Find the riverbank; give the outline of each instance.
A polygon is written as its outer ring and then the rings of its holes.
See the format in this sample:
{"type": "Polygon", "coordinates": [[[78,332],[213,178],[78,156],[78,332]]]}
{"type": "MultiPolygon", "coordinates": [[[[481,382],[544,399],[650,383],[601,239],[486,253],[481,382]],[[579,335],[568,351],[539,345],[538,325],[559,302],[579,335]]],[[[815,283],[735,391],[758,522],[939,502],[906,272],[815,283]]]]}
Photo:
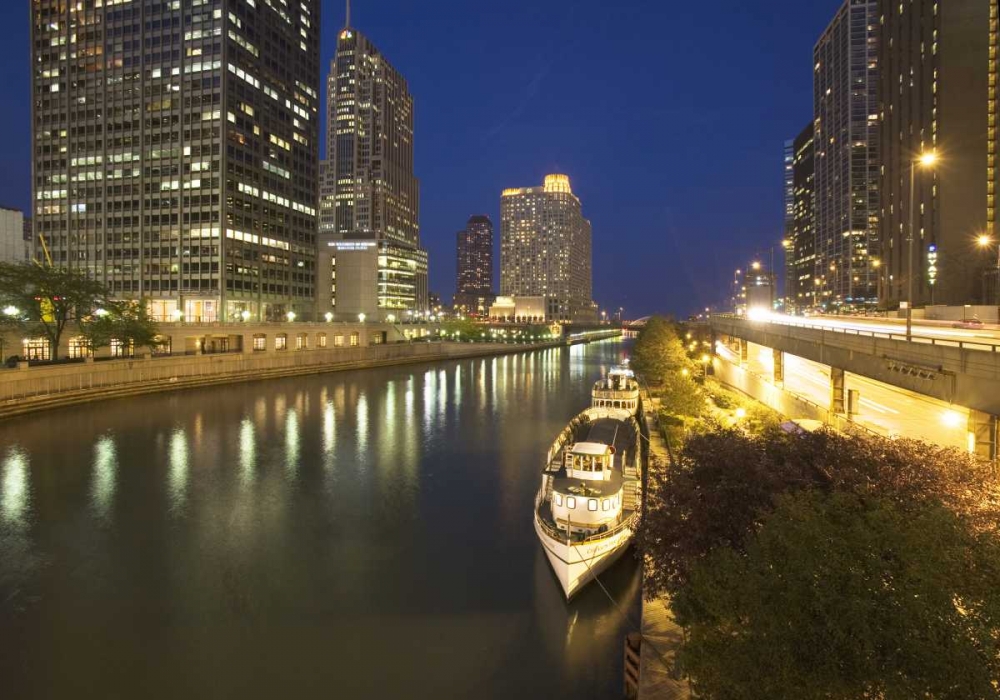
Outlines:
{"type": "Polygon", "coordinates": [[[331,348],[264,353],[228,353],[211,355],[164,357],[83,363],[12,370],[0,374],[0,419],[49,409],[130,396],[248,381],[408,364],[517,353],[532,350],[567,346],[566,340],[525,344],[456,343],[448,342],[385,344],[366,347],[331,348]]]}

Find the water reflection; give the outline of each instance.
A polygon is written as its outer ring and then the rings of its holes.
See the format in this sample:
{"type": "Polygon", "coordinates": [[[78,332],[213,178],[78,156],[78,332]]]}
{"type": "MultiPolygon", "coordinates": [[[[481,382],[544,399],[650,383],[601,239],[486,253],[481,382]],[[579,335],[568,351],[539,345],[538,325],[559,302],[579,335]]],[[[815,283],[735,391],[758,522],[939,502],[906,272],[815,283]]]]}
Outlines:
{"type": "Polygon", "coordinates": [[[189,465],[188,443],[187,436],[183,428],[176,428],[171,435],[169,449],[169,481],[171,508],[174,512],[182,511],[186,502],[189,465]]]}
{"type": "MultiPolygon", "coordinates": [[[[239,461],[241,478],[244,484],[249,484],[253,481],[256,465],[256,441],[254,423],[249,417],[244,417],[240,423],[239,436],[239,461]]],[[[260,405],[258,406],[257,415],[261,415],[260,405]]]]}
{"type": "MultiPolygon", "coordinates": [[[[545,697],[551,700],[613,697],[620,691],[623,620],[597,587],[567,606],[534,537],[529,510],[538,485],[541,456],[567,420],[589,403],[589,384],[616,356],[613,348],[594,347],[573,353],[565,350],[269,381],[101,404],[99,411],[62,411],[0,425],[0,444],[20,446],[0,453],[0,646],[19,649],[18,667],[0,665],[10,697],[68,697],[81,682],[100,686],[116,697],[139,685],[156,688],[147,697],[183,697],[210,686],[224,696],[258,695],[309,696],[316,685],[339,688],[345,697],[435,697],[545,697]],[[386,638],[408,651],[386,674],[383,657],[343,650],[380,648],[386,638]],[[3,625],[15,604],[35,615],[20,625],[3,625]]],[[[625,562],[605,582],[626,610],[636,600],[635,563],[625,562]]]]}
{"type": "Polygon", "coordinates": [[[293,478],[299,467],[299,450],[300,442],[298,412],[297,408],[291,408],[287,414],[285,428],[285,464],[286,470],[293,478]]]}
{"type": "Polygon", "coordinates": [[[109,517],[114,498],[115,490],[117,466],[117,458],[114,440],[111,436],[103,435],[96,441],[94,448],[94,460],[91,485],[91,502],[98,517],[105,519],[109,517]]]}
{"type": "Polygon", "coordinates": [[[28,455],[21,449],[17,447],[12,447],[7,450],[2,467],[2,476],[3,492],[0,498],[0,511],[6,524],[15,527],[24,526],[29,505],[30,494],[28,469],[29,465],[28,455]]]}

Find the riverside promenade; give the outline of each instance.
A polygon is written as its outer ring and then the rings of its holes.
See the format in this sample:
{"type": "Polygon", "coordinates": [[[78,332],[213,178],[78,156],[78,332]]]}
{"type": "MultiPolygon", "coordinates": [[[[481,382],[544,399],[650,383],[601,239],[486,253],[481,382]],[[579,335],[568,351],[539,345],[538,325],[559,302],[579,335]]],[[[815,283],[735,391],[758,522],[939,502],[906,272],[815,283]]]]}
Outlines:
{"type": "Polygon", "coordinates": [[[604,331],[552,340],[524,343],[414,342],[380,343],[372,345],[317,347],[313,344],[270,343],[258,353],[252,344],[244,345],[242,351],[178,356],[147,356],[136,358],[49,365],[0,370],[0,419],[47,409],[143,394],[239,382],[387,366],[509,354],[590,342],[620,335],[620,331],[604,331]]]}
{"type": "MultiPolygon", "coordinates": [[[[661,597],[652,601],[646,600],[644,584],[641,626],[642,639],[638,696],[639,700],[686,700],[692,697],[690,685],[686,680],[676,677],[673,671],[674,657],[683,640],[683,629],[675,622],[666,597],[661,597]]],[[[651,398],[645,390],[642,399],[646,422],[649,427],[649,470],[661,469],[670,462],[669,449],[659,430],[658,419],[659,400],[651,398]]]]}

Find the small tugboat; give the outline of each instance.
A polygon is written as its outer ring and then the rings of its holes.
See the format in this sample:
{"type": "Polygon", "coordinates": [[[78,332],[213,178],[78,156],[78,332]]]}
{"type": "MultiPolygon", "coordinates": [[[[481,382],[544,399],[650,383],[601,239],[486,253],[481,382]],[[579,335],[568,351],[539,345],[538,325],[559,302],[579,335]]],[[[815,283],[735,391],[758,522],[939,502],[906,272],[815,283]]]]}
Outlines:
{"type": "Polygon", "coordinates": [[[637,414],[639,403],[639,386],[632,370],[625,364],[611,368],[605,378],[598,380],[594,385],[592,391],[592,406],[600,408],[621,408],[627,410],[633,416],[637,414]]]}
{"type": "Polygon", "coordinates": [[[540,489],[535,500],[534,524],[537,535],[568,600],[584,586],[616,561],[631,543],[640,515],[642,452],[639,441],[640,429],[631,409],[589,407],[573,419],[556,440],[548,452],[540,489]]]}

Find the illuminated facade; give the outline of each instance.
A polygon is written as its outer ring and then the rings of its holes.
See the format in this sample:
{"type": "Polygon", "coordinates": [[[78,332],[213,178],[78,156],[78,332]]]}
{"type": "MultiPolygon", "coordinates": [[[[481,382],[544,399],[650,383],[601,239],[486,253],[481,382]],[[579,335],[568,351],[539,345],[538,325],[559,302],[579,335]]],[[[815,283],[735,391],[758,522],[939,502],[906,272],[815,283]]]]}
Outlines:
{"type": "Polygon", "coordinates": [[[469,218],[465,229],[457,233],[457,252],[456,293],[454,299],[454,307],[461,312],[485,316],[492,301],[493,290],[493,224],[489,217],[484,215],[476,215],[469,218]]]}
{"type": "Polygon", "coordinates": [[[427,309],[427,254],[420,247],[418,222],[419,206],[419,183],[414,174],[413,147],[413,102],[406,81],[367,38],[350,26],[349,22],[338,35],[336,51],[327,80],[327,159],[321,184],[319,305],[337,315],[358,313],[356,300],[365,300],[362,313],[386,316],[404,310],[414,311],[427,309]],[[369,241],[377,251],[370,274],[343,275],[348,266],[326,254],[349,250],[340,242],[369,241]],[[366,289],[352,289],[354,284],[364,284],[366,289]],[[380,260],[386,260],[386,266],[378,266],[380,260]],[[374,292],[375,306],[369,303],[374,292]]]}
{"type": "Polygon", "coordinates": [[[914,179],[913,297],[916,305],[931,303],[958,305],[977,301],[983,296],[982,273],[995,267],[998,232],[995,227],[997,174],[997,71],[998,21],[996,0],[915,0],[906,3],[880,2],[881,132],[882,151],[880,224],[882,247],[881,303],[893,307],[907,299],[908,243],[911,162],[922,154],[934,151],[939,161],[932,167],[917,166],[914,179]],[[975,238],[985,234],[993,240],[989,249],[978,249],[975,238]]]}
{"type": "Polygon", "coordinates": [[[573,194],[567,175],[546,175],[543,185],[538,187],[505,189],[501,198],[501,294],[510,297],[545,297],[556,300],[558,308],[552,317],[560,320],[579,321],[596,321],[596,308],[592,301],[592,234],[590,221],[583,219],[580,200],[573,194]]]}
{"type": "Polygon", "coordinates": [[[786,297],[792,300],[793,311],[799,312],[815,307],[821,291],[822,278],[816,276],[815,228],[814,153],[814,126],[810,122],[793,142],[793,210],[791,228],[788,234],[788,244],[785,248],[788,261],[786,275],[786,297]]]}
{"type": "Polygon", "coordinates": [[[879,19],[876,0],[846,0],[814,47],[814,116],[816,276],[822,279],[819,303],[830,309],[872,307],[877,301],[876,269],[873,265],[873,252],[877,256],[879,205],[878,39],[879,19]]]}
{"type": "Polygon", "coordinates": [[[130,2],[32,1],[33,174],[34,225],[36,237],[44,237],[55,264],[84,270],[120,297],[147,297],[154,318],[220,321],[244,316],[272,320],[292,311],[307,319],[314,313],[317,201],[320,0],[298,0],[293,9],[280,0],[250,2],[134,0],[130,2]]]}

